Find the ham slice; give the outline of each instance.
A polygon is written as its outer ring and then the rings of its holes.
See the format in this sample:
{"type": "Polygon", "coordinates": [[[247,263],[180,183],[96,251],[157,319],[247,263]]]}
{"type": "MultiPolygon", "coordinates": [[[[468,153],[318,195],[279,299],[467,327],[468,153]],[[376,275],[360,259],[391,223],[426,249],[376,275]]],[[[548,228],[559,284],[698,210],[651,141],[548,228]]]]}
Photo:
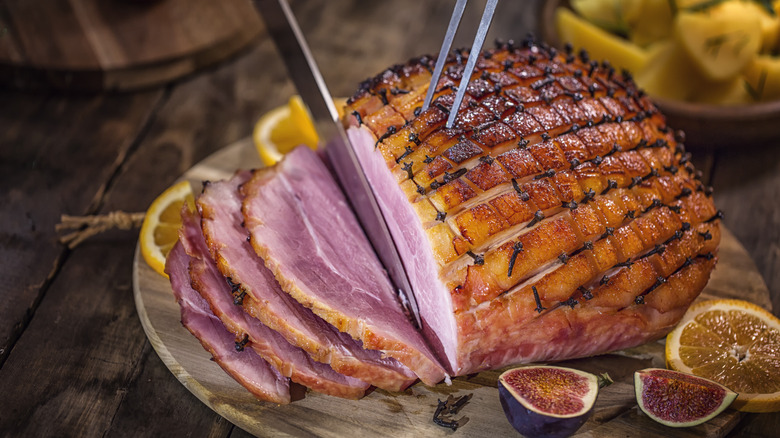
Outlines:
{"type": "Polygon", "coordinates": [[[225,371],[260,400],[281,404],[290,403],[290,394],[289,379],[282,375],[253,351],[249,350],[237,351],[235,347],[235,338],[212,312],[207,301],[200,296],[190,285],[190,278],[188,274],[189,258],[180,242],[176,243],[170,252],[166,261],[166,271],[169,275],[174,295],[181,308],[181,322],[200,342],[203,347],[212,354],[214,361],[225,371]]]}
{"type": "MultiPolygon", "coordinates": [[[[247,240],[248,232],[244,227],[238,187],[251,176],[248,172],[238,174],[229,181],[208,183],[196,203],[202,217],[202,228],[209,250],[221,273],[234,285],[237,295],[249,313],[268,327],[278,332],[290,343],[303,349],[315,360],[329,364],[335,371],[390,391],[402,391],[417,379],[409,369],[391,357],[385,357],[377,350],[365,349],[362,345],[303,306],[280,288],[279,284],[247,240]]],[[[299,237],[291,233],[285,241],[285,250],[291,252],[307,250],[296,245],[299,237]]],[[[284,220],[295,220],[286,216],[284,220]]],[[[280,210],[280,216],[287,213],[280,210]]]]}
{"type": "Polygon", "coordinates": [[[299,147],[290,153],[275,167],[258,171],[241,189],[244,195],[243,212],[252,245],[287,293],[323,319],[362,342],[366,348],[379,350],[407,366],[426,384],[433,385],[445,378],[445,371],[421,335],[408,320],[385,272],[336,183],[321,160],[309,148],[299,147]]]}
{"type": "Polygon", "coordinates": [[[180,231],[180,241],[190,257],[190,274],[192,287],[208,302],[212,311],[234,335],[239,348],[252,348],[255,352],[272,365],[283,375],[289,377],[295,382],[321,393],[349,399],[357,399],[363,396],[370,385],[360,380],[339,374],[326,364],[315,361],[303,350],[290,344],[278,333],[263,325],[260,321],[246,313],[241,306],[235,304],[231,289],[226,280],[218,270],[209,252],[200,227],[200,217],[195,213],[190,213],[185,208],[182,213],[183,226],[180,231]]]}

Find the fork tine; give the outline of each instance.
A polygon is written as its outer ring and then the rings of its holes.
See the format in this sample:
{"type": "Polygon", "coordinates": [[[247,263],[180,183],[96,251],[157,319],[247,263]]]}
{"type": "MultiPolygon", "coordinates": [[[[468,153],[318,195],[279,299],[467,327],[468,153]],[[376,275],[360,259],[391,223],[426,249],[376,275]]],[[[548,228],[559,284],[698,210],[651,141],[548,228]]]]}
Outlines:
{"type": "Polygon", "coordinates": [[[422,111],[427,110],[431,103],[435,90],[449,51],[456,33],[468,0],[457,0],[456,4],[451,17],[437,60],[425,99],[422,107],[422,111]]]}
{"type": "Polygon", "coordinates": [[[498,0],[488,0],[474,41],[469,56],[461,81],[458,87],[457,93],[446,124],[446,128],[452,128],[455,119],[459,110],[474,68],[476,61],[480,54],[484,41],[492,20],[498,0]]]}

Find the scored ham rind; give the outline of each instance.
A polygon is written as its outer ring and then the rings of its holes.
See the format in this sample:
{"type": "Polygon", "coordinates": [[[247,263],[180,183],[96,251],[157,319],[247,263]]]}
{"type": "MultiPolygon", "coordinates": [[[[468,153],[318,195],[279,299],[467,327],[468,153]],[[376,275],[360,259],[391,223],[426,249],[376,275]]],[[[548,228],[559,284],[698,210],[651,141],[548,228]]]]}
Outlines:
{"type": "MultiPolygon", "coordinates": [[[[233,284],[239,297],[246,296],[243,303],[246,310],[265,325],[281,334],[288,342],[305,350],[313,359],[328,364],[339,373],[362,380],[380,388],[392,391],[402,391],[416,380],[416,376],[404,365],[390,357],[385,358],[379,351],[366,349],[359,343],[303,306],[280,288],[279,284],[247,240],[248,232],[243,226],[244,219],[241,212],[241,199],[237,188],[251,176],[248,172],[236,174],[230,181],[213,182],[206,185],[202,194],[197,198],[196,203],[202,217],[202,230],[210,251],[221,273],[233,284]]],[[[289,251],[295,251],[297,236],[290,234],[285,242],[289,251]]]]}
{"type": "Polygon", "coordinates": [[[562,53],[528,39],[521,45],[505,45],[481,55],[452,129],[444,127],[464,67],[457,62],[468,54],[450,58],[437,87],[434,102],[427,111],[420,111],[434,60],[425,57],[392,67],[364,83],[345,107],[347,132],[382,208],[415,292],[426,338],[456,376],[517,363],[582,357],[634,346],[659,338],[669,331],[704,287],[717,260],[720,217],[708,189],[700,181],[682,144],[653,103],[635,86],[630,76],[580,54],[562,53]]]}
{"type": "Polygon", "coordinates": [[[190,269],[191,285],[209,304],[212,311],[235,336],[239,345],[244,344],[244,348],[251,348],[264,359],[271,364],[283,375],[320,393],[344,398],[357,399],[362,397],[370,385],[366,382],[337,373],[326,364],[314,361],[305,351],[290,344],[277,332],[268,328],[255,318],[247,314],[240,305],[236,305],[230,287],[216,266],[209,252],[200,227],[200,217],[195,213],[188,212],[185,207],[182,212],[183,225],[179,232],[180,240],[190,258],[190,269]]]}
{"type": "Polygon", "coordinates": [[[235,346],[235,338],[212,312],[208,304],[190,285],[190,278],[188,272],[189,258],[180,242],[176,242],[166,260],[166,271],[169,275],[173,292],[181,310],[181,322],[200,342],[203,347],[211,353],[215,362],[228,374],[260,400],[281,404],[290,403],[290,394],[289,379],[282,375],[252,350],[236,351],[235,346]]]}
{"type": "Polygon", "coordinates": [[[408,320],[385,272],[336,183],[319,157],[306,147],[298,147],[275,167],[258,171],[241,189],[244,195],[243,212],[252,245],[281,284],[283,289],[304,305],[340,330],[360,340],[366,348],[379,350],[407,366],[426,384],[433,385],[444,379],[446,373],[421,335],[408,320]]]}

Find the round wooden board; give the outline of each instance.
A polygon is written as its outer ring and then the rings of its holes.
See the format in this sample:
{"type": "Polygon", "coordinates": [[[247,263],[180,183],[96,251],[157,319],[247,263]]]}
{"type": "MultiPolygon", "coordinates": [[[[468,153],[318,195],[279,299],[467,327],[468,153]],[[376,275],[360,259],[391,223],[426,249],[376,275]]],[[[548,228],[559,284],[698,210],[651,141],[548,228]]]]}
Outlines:
{"type": "Polygon", "coordinates": [[[58,0],[8,0],[0,5],[0,82],[20,88],[53,88],[83,91],[130,90],[165,83],[230,57],[253,41],[263,31],[262,23],[251,2],[243,0],[58,0]]]}
{"type": "MultiPolygon", "coordinates": [[[[195,338],[181,325],[179,308],[173,297],[168,280],[156,273],[145,263],[137,249],[133,266],[134,294],[138,313],[148,338],[162,360],[180,382],[205,404],[242,429],[259,436],[322,436],[327,437],[360,436],[449,436],[453,431],[433,424],[432,419],[438,399],[469,394],[474,396],[461,412],[469,421],[457,431],[459,436],[516,436],[515,432],[505,418],[498,397],[497,378],[502,370],[483,372],[473,376],[453,379],[452,385],[441,384],[430,388],[419,382],[402,393],[390,393],[377,389],[360,401],[351,401],[309,392],[305,398],[283,406],[260,402],[219,368],[195,338]]],[[[703,425],[681,430],[660,425],[637,410],[632,379],[633,371],[652,366],[663,367],[663,341],[658,341],[640,347],[585,359],[565,361],[562,365],[597,373],[608,372],[616,383],[601,390],[594,409],[594,414],[578,432],[578,436],[695,436],[722,437],[735,426],[742,414],[730,409],[703,425]]],[[[728,230],[723,229],[720,251],[720,261],[700,299],[723,297],[746,299],[770,310],[771,305],[767,288],[746,251],[728,230]]],[[[198,187],[202,181],[228,178],[239,168],[261,167],[251,140],[245,139],[218,152],[191,169],[183,177],[198,187]]]]}

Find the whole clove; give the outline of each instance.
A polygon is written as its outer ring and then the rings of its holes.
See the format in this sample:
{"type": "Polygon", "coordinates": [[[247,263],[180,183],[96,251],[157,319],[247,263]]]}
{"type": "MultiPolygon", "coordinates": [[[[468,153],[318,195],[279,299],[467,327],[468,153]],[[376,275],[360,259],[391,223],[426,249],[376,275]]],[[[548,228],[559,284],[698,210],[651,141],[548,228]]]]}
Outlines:
{"type": "Polygon", "coordinates": [[[555,174],[555,170],[553,169],[548,169],[548,170],[540,174],[536,175],[533,179],[535,180],[539,180],[545,178],[553,177],[555,174]]]}
{"type": "Polygon", "coordinates": [[[708,223],[709,223],[719,219],[723,219],[724,215],[722,211],[720,210],[718,210],[713,216],[703,222],[708,223]]]}
{"type": "Polygon", "coordinates": [[[404,159],[404,158],[412,153],[413,153],[413,148],[412,150],[411,146],[406,146],[405,149],[404,153],[395,159],[396,163],[400,163],[400,161],[404,159]]]}
{"type": "Polygon", "coordinates": [[[513,187],[522,201],[526,202],[530,199],[530,195],[526,192],[522,190],[522,189],[517,182],[516,179],[512,178],[511,181],[513,187]]]}
{"type": "Polygon", "coordinates": [[[523,245],[522,242],[517,241],[513,246],[513,250],[508,267],[508,272],[507,277],[511,277],[514,266],[516,259],[519,254],[523,249],[523,245]]]}
{"type": "Polygon", "coordinates": [[[485,256],[476,254],[469,250],[466,254],[470,256],[474,261],[475,265],[484,265],[484,257],[485,256]]]}
{"type": "Polygon", "coordinates": [[[587,203],[595,197],[595,191],[591,188],[589,188],[587,192],[583,192],[584,196],[582,200],[580,200],[580,203],[585,204],[587,203]]]}
{"type": "Polygon", "coordinates": [[[401,169],[408,173],[407,174],[408,178],[413,181],[414,175],[412,170],[413,162],[405,162],[401,169]]]}
{"type": "Polygon", "coordinates": [[[593,295],[591,290],[583,286],[579,286],[577,289],[585,300],[589,300],[593,298],[593,295]]]}
{"type": "Polygon", "coordinates": [[[532,290],[537,307],[533,310],[535,310],[539,313],[540,313],[545,310],[546,310],[546,308],[542,306],[538,291],[537,290],[535,286],[532,286],[532,290]]]}
{"type": "Polygon", "coordinates": [[[541,210],[537,210],[534,214],[534,216],[531,221],[530,221],[526,227],[527,228],[529,228],[535,225],[546,217],[544,215],[541,210]]]}
{"type": "Polygon", "coordinates": [[[570,297],[565,301],[561,302],[562,305],[564,305],[568,306],[573,309],[578,303],[578,301],[573,298],[575,297],[570,297]]]}
{"type": "Polygon", "coordinates": [[[363,125],[363,121],[361,116],[359,112],[355,110],[351,113],[356,119],[358,123],[358,127],[359,126],[363,125]]]}
{"type": "MultiPolygon", "coordinates": [[[[377,148],[379,143],[381,143],[387,138],[396,133],[397,128],[394,126],[390,126],[386,132],[381,136],[379,138],[375,144],[375,149],[377,148]]],[[[400,161],[400,157],[398,160],[400,161]]]]}
{"type": "Polygon", "coordinates": [[[469,418],[465,416],[457,420],[451,417],[456,415],[469,401],[473,396],[473,394],[467,394],[456,399],[451,395],[449,395],[446,401],[437,400],[437,407],[433,416],[433,422],[439,426],[452,429],[454,431],[468,422],[469,418]]]}
{"type": "Polygon", "coordinates": [[[245,347],[249,340],[249,338],[247,334],[246,333],[241,341],[235,341],[235,350],[239,352],[243,351],[245,347]]]}
{"type": "Polygon", "coordinates": [[[607,187],[600,193],[603,195],[609,192],[609,191],[618,187],[618,183],[614,180],[608,179],[607,182],[607,187]]]}
{"type": "Polygon", "coordinates": [[[679,195],[676,196],[676,200],[677,198],[678,200],[691,195],[692,194],[692,190],[690,188],[686,187],[684,187],[681,191],[679,195]]]}

